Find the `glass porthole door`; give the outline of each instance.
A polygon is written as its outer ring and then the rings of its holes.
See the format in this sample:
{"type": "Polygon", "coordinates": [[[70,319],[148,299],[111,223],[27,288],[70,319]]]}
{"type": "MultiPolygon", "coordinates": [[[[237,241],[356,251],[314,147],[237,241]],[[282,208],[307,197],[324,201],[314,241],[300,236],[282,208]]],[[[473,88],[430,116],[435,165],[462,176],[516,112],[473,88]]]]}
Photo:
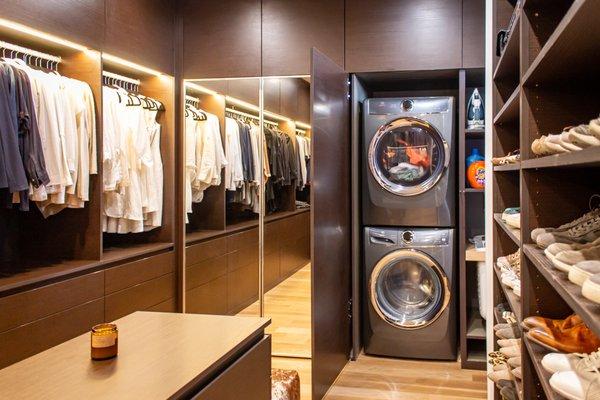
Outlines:
{"type": "Polygon", "coordinates": [[[448,145],[435,127],[425,121],[410,117],[397,119],[380,127],[372,139],[369,147],[368,160],[370,172],[379,185],[392,194],[400,196],[414,196],[425,192],[435,186],[442,176],[448,165],[450,157],[448,145]]]}
{"type": "Polygon", "coordinates": [[[448,306],[450,298],[450,290],[447,277],[437,263],[424,253],[417,250],[407,250],[394,251],[382,258],[375,267],[372,273],[370,281],[370,294],[371,304],[382,319],[396,327],[404,329],[422,328],[433,323],[448,306]]]}

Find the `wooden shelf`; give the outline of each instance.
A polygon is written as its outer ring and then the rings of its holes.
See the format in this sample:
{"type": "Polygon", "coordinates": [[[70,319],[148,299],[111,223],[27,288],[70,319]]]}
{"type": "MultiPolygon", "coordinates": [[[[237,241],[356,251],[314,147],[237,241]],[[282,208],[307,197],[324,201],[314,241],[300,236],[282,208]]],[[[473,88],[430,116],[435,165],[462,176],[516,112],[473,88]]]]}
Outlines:
{"type": "Polygon", "coordinates": [[[466,188],[465,188],[463,191],[465,193],[485,193],[485,189],[466,188]]]}
{"type": "Polygon", "coordinates": [[[522,342],[523,341],[534,366],[535,371],[537,375],[547,399],[550,400],[567,400],[562,396],[561,396],[552,390],[549,381],[551,374],[542,367],[541,361],[544,356],[550,352],[541,346],[528,340],[526,336],[523,336],[522,342]]]}
{"type": "Polygon", "coordinates": [[[494,125],[509,124],[518,122],[519,118],[520,104],[520,86],[517,86],[514,91],[506,101],[503,106],[496,115],[493,121],[494,125]]]}
{"type": "Polygon", "coordinates": [[[517,163],[510,164],[495,166],[493,167],[493,171],[496,172],[516,171],[519,171],[521,168],[521,163],[519,162],[517,163]]]}
{"type": "Polygon", "coordinates": [[[493,268],[496,274],[498,282],[511,309],[517,318],[520,324],[522,320],[521,304],[520,299],[510,288],[505,286],[501,281],[501,273],[498,267],[494,266],[493,268]]]}
{"type": "Polygon", "coordinates": [[[485,260],[485,252],[483,252],[475,250],[475,246],[471,244],[469,244],[466,249],[466,254],[465,259],[466,261],[479,262],[484,262],[485,260]]]}
{"type": "Polygon", "coordinates": [[[521,163],[522,169],[551,168],[571,168],[592,167],[596,167],[600,166],[600,147],[591,147],[578,151],[553,155],[533,159],[523,160],[521,163]]]}
{"type": "Polygon", "coordinates": [[[539,271],[574,312],[582,318],[588,327],[600,336],[600,305],[587,299],[581,295],[581,287],[570,282],[566,274],[554,268],[543,252],[534,245],[529,244],[524,245],[523,252],[539,271]]]}
{"type": "Polygon", "coordinates": [[[465,129],[464,132],[466,138],[469,139],[484,139],[485,137],[485,130],[486,129],[483,128],[479,129],[465,129]]]}
{"type": "Polygon", "coordinates": [[[469,318],[467,326],[467,338],[471,339],[486,340],[486,331],[485,320],[479,315],[477,310],[473,310],[469,318]]]}
{"type": "Polygon", "coordinates": [[[487,363],[487,354],[485,349],[474,348],[470,348],[467,352],[467,357],[464,368],[468,369],[485,370],[487,363]]]}
{"type": "Polygon", "coordinates": [[[597,60],[590,55],[598,53],[598,39],[600,35],[600,25],[598,21],[600,17],[600,9],[596,0],[583,0],[574,2],[545,44],[526,72],[523,77],[523,84],[530,86],[542,83],[553,82],[566,82],[570,84],[574,81],[579,81],[586,84],[597,76],[597,60]]]}
{"type": "Polygon", "coordinates": [[[515,20],[508,38],[506,46],[499,60],[493,75],[494,81],[497,81],[507,79],[513,79],[515,82],[515,87],[519,80],[519,62],[520,58],[519,54],[520,24],[521,13],[520,11],[515,20]]]}
{"type": "Polygon", "coordinates": [[[102,263],[110,263],[135,258],[141,256],[147,255],[173,248],[175,244],[166,242],[159,242],[155,243],[133,244],[125,246],[115,246],[103,249],[102,263]]]}
{"type": "Polygon", "coordinates": [[[503,222],[501,213],[495,213],[494,215],[494,219],[496,222],[518,246],[520,246],[521,238],[521,233],[520,229],[518,229],[511,227],[504,222],[503,222]]]}

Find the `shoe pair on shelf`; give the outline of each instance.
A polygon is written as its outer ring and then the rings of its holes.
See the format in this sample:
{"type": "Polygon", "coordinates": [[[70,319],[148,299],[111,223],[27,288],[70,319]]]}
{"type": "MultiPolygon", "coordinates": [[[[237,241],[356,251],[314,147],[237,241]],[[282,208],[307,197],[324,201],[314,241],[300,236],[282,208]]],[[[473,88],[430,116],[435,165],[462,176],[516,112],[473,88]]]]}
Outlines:
{"type": "MultiPolygon", "coordinates": [[[[593,242],[600,237],[600,207],[592,210],[585,214],[581,217],[555,228],[537,228],[531,231],[531,239],[540,247],[544,250],[554,243],[573,245],[579,244],[580,245],[593,242]]],[[[565,247],[558,246],[557,250],[565,247]]]]}
{"type": "Polygon", "coordinates": [[[496,264],[500,270],[501,274],[501,280],[502,284],[508,287],[519,297],[521,296],[521,280],[520,282],[521,252],[519,248],[515,253],[500,257],[497,259],[496,264]]]}
{"type": "Polygon", "coordinates": [[[573,314],[564,319],[552,319],[535,316],[524,319],[522,325],[526,331],[526,337],[530,340],[554,352],[577,353],[590,353],[596,351],[600,346],[600,338],[589,329],[578,315],[573,314]]]}
{"type": "Polygon", "coordinates": [[[581,400],[596,399],[600,398],[600,349],[588,354],[572,353],[548,353],[542,359],[541,363],[543,368],[552,375],[549,382],[553,390],[565,398],[572,400],[581,400]]]}
{"type": "Polygon", "coordinates": [[[520,150],[518,149],[508,153],[506,156],[500,157],[494,157],[491,161],[493,166],[498,166],[511,164],[515,164],[519,162],[520,162],[520,150]]]}
{"type": "Polygon", "coordinates": [[[521,350],[520,339],[510,339],[507,341],[515,341],[515,344],[511,344],[506,347],[500,347],[500,350],[494,352],[489,354],[489,362],[492,366],[493,371],[488,374],[488,378],[496,383],[502,380],[512,380],[513,377],[520,380],[522,379],[521,356],[521,350]]]}
{"type": "Polygon", "coordinates": [[[541,137],[533,141],[531,148],[533,153],[539,156],[545,156],[583,150],[585,148],[595,146],[600,146],[600,118],[591,121],[588,125],[584,124],[573,127],[567,127],[559,134],[542,135],[541,137]]]}
{"type": "Polygon", "coordinates": [[[506,208],[503,212],[501,217],[503,222],[512,227],[518,229],[520,229],[521,225],[520,224],[520,207],[512,207],[510,208],[506,208]]]}

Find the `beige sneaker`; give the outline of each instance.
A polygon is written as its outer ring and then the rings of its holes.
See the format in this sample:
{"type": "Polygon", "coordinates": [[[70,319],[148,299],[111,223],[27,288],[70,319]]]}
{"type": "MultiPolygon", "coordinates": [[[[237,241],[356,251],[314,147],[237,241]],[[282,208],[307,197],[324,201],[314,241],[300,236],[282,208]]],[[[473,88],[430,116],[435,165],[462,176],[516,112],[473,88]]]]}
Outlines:
{"type": "Polygon", "coordinates": [[[516,252],[505,256],[498,257],[496,263],[499,268],[504,272],[505,271],[512,270],[515,265],[520,264],[520,260],[521,256],[520,250],[519,248],[516,252]]]}
{"type": "Polygon", "coordinates": [[[600,140],[593,135],[591,133],[590,129],[588,125],[581,125],[572,128],[567,132],[565,132],[565,137],[567,142],[576,147],[583,148],[594,146],[600,146],[600,140]]]}
{"type": "Polygon", "coordinates": [[[582,244],[592,242],[600,237],[600,216],[595,216],[595,217],[580,223],[566,230],[540,234],[536,239],[538,246],[544,249],[548,247],[550,244],[557,243],[566,243],[570,244],[574,243],[578,243],[582,244]]]}
{"type": "Polygon", "coordinates": [[[491,163],[492,161],[492,165],[496,166],[512,164],[518,163],[520,160],[520,150],[518,149],[508,153],[506,156],[500,157],[496,157],[492,158],[491,163]]]}
{"type": "Polygon", "coordinates": [[[564,243],[554,243],[547,247],[544,251],[545,255],[551,260],[559,253],[564,251],[573,250],[580,250],[585,249],[591,247],[600,246],[600,237],[592,242],[583,244],[576,243],[572,244],[564,243]]]}
{"type": "Polygon", "coordinates": [[[592,276],[600,273],[600,261],[596,260],[589,261],[583,261],[576,264],[572,266],[569,272],[568,277],[571,282],[579,286],[582,286],[586,280],[592,276]]]}
{"type": "Polygon", "coordinates": [[[560,270],[568,273],[573,265],[583,261],[590,260],[600,260],[600,246],[594,246],[586,248],[579,250],[569,250],[558,253],[552,261],[555,267],[560,270]]]}
{"type": "Polygon", "coordinates": [[[539,228],[533,229],[531,233],[531,237],[534,242],[537,242],[537,237],[542,234],[567,230],[581,223],[594,218],[600,215],[600,208],[596,208],[586,213],[582,216],[574,220],[561,225],[556,228],[539,228]]]}
{"type": "Polygon", "coordinates": [[[582,287],[582,295],[588,299],[600,305],[600,274],[596,274],[587,279],[584,283],[582,287]]]}
{"type": "Polygon", "coordinates": [[[590,130],[590,134],[594,135],[596,138],[600,139],[600,115],[599,118],[598,118],[591,120],[589,126],[590,130]]]}
{"type": "Polygon", "coordinates": [[[544,135],[543,135],[539,138],[534,140],[531,146],[532,152],[536,155],[541,156],[545,156],[555,154],[553,150],[548,147],[547,144],[548,136],[544,135]]]}

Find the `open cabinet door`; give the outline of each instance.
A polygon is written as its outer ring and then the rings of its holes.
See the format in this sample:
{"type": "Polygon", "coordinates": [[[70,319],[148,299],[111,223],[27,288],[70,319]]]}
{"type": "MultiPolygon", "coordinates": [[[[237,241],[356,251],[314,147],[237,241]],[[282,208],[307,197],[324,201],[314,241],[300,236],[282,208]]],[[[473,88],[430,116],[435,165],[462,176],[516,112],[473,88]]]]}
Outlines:
{"type": "Polygon", "coordinates": [[[348,361],[352,343],[349,313],[349,302],[351,295],[351,227],[349,106],[347,76],[343,69],[313,47],[311,67],[311,123],[312,127],[311,188],[311,229],[313,233],[311,243],[312,277],[312,373],[313,400],[318,400],[322,398],[348,361]]]}

